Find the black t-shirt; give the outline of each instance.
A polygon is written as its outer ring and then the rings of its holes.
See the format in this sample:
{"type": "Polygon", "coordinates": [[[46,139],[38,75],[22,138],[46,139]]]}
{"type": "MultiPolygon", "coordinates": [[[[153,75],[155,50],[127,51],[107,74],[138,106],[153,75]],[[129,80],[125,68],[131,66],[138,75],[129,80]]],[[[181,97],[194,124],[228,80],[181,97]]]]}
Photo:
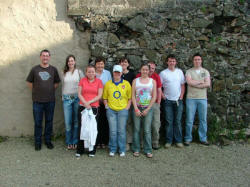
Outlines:
{"type": "Polygon", "coordinates": [[[28,82],[33,83],[32,94],[32,100],[35,102],[48,102],[55,101],[55,90],[54,85],[55,83],[59,83],[60,81],[59,75],[57,69],[53,66],[50,65],[46,68],[44,68],[39,65],[38,65],[34,67],[33,67],[30,72],[26,80],[28,82]]]}
{"type": "Polygon", "coordinates": [[[132,84],[132,83],[135,77],[135,73],[133,71],[129,70],[130,71],[126,74],[122,74],[122,78],[125,80],[127,80],[130,84],[131,86],[132,84]]]}

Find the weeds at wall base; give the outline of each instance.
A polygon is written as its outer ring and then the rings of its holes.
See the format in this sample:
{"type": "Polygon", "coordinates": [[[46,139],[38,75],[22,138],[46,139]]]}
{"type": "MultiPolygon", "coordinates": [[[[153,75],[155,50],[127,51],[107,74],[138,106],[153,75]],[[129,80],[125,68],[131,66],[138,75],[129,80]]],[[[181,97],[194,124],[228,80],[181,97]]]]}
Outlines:
{"type": "Polygon", "coordinates": [[[0,143],[1,143],[7,140],[9,138],[7,137],[0,136],[0,143]]]}

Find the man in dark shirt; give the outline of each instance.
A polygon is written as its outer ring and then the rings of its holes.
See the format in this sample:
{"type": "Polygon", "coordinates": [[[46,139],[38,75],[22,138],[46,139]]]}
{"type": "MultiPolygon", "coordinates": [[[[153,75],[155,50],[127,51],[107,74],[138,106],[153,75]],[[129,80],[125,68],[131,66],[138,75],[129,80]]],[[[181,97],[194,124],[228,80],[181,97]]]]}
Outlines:
{"type": "Polygon", "coordinates": [[[44,113],[45,115],[45,128],[44,133],[45,143],[48,149],[53,149],[54,147],[51,141],[51,137],[53,129],[53,121],[55,102],[55,91],[60,81],[59,75],[57,69],[51,65],[49,65],[50,56],[50,52],[45,49],[40,52],[40,64],[33,67],[30,72],[26,80],[29,88],[32,90],[33,109],[34,123],[35,150],[41,150],[42,138],[42,123],[44,113]]]}

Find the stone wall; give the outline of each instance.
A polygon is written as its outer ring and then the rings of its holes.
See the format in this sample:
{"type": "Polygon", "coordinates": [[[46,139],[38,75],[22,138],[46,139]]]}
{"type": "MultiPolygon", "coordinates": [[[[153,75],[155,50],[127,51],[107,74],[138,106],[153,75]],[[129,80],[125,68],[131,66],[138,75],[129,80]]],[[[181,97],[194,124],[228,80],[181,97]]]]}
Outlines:
{"type": "Polygon", "coordinates": [[[165,60],[167,55],[171,53],[175,54],[178,59],[178,65],[184,72],[192,66],[191,56],[198,51],[203,55],[203,66],[211,72],[212,86],[208,93],[209,111],[208,109],[209,119],[219,119],[225,127],[240,128],[249,126],[250,122],[249,112],[250,110],[250,90],[249,79],[250,81],[249,51],[250,17],[249,2],[242,0],[209,0],[211,1],[175,0],[162,1],[158,0],[139,0],[135,1],[129,0],[110,1],[100,0],[93,1],[83,0],[68,0],[68,15],[72,17],[75,21],[78,29],[84,32],[87,30],[91,31],[90,43],[89,47],[91,51],[91,59],[93,60],[98,56],[104,56],[107,60],[107,68],[109,68],[118,61],[119,58],[126,56],[132,64],[132,68],[137,70],[142,62],[148,60],[154,60],[158,65],[156,70],[161,71],[165,66],[165,60]]]}

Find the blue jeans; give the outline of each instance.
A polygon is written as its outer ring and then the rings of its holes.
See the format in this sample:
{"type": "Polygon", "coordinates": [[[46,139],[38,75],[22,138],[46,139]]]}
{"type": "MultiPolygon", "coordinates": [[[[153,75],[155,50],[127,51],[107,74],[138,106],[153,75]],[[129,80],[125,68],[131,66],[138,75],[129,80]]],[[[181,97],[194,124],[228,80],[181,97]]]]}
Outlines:
{"type": "Polygon", "coordinates": [[[203,141],[207,141],[207,103],[207,99],[187,99],[186,102],[186,134],[184,138],[184,141],[187,142],[191,142],[192,140],[192,131],[193,123],[196,111],[197,110],[198,110],[199,124],[198,132],[200,141],[205,142],[203,141]]]}
{"type": "Polygon", "coordinates": [[[42,123],[44,113],[45,115],[45,128],[44,133],[45,143],[50,143],[51,141],[51,137],[53,130],[53,118],[54,114],[55,102],[33,102],[33,110],[34,124],[34,130],[35,144],[41,144],[42,142],[42,123]]]}
{"type": "MultiPolygon", "coordinates": [[[[143,117],[140,117],[136,116],[135,112],[133,111],[134,128],[133,137],[133,143],[132,148],[134,152],[140,152],[140,135],[141,123],[142,123],[144,131],[144,142],[143,146],[144,150],[144,153],[152,153],[152,145],[151,132],[151,128],[153,115],[153,111],[154,110],[150,109],[147,115],[143,117]]],[[[141,111],[143,110],[139,108],[141,111]]]]}
{"type": "Polygon", "coordinates": [[[170,145],[173,141],[173,138],[176,143],[181,143],[182,141],[182,127],[181,122],[182,118],[183,106],[183,100],[173,101],[166,99],[165,102],[165,106],[166,124],[166,143],[170,143],[170,145]]]}
{"type": "Polygon", "coordinates": [[[109,125],[109,144],[110,152],[114,152],[113,153],[117,152],[117,148],[119,148],[119,152],[122,153],[122,152],[126,152],[126,125],[128,117],[128,110],[124,109],[119,111],[115,111],[109,108],[108,110],[107,108],[107,117],[109,125]]]}
{"type": "Polygon", "coordinates": [[[78,117],[79,99],[76,94],[75,96],[63,95],[63,107],[64,115],[66,136],[66,140],[65,140],[67,145],[72,144],[77,144],[78,140],[78,117]]]}

